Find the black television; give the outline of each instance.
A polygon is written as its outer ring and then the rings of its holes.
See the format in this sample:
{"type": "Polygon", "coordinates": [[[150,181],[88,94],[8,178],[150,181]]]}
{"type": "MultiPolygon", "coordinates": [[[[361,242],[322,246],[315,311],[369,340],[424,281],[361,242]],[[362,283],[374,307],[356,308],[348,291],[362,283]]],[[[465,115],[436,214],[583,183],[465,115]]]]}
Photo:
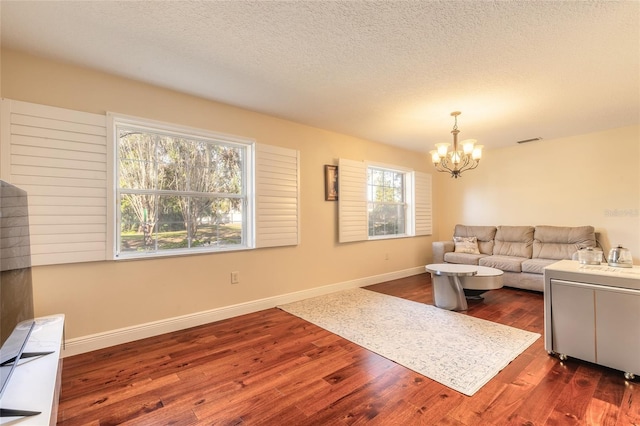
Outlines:
{"type": "MultiPolygon", "coordinates": [[[[0,399],[6,388],[14,370],[19,364],[18,360],[29,356],[23,352],[30,334],[35,324],[32,280],[31,273],[31,257],[27,192],[0,179],[0,399]]],[[[38,412],[12,410],[6,407],[0,407],[0,416],[21,416],[38,414],[38,412]]]]}

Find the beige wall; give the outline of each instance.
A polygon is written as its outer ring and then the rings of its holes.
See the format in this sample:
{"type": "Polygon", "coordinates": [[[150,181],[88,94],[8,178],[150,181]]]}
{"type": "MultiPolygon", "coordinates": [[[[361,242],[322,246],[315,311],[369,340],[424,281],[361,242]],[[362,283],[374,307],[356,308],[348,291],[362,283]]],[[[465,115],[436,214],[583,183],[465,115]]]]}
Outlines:
{"type": "Polygon", "coordinates": [[[549,225],[566,226],[593,225],[601,235],[600,239],[606,254],[612,245],[622,244],[631,250],[636,264],[640,263],[640,125],[553,140],[545,140],[488,151],[477,169],[466,173],[457,181],[439,175],[436,179],[440,195],[436,201],[440,238],[449,238],[456,223],[475,225],[549,225]]]}
{"type": "Polygon", "coordinates": [[[102,262],[38,267],[33,271],[36,314],[66,313],[66,338],[74,338],[307,289],[408,269],[426,264],[431,256],[431,236],[337,245],[337,203],[324,201],[324,164],[337,164],[338,157],[372,160],[428,172],[431,166],[423,155],[302,125],[100,73],[8,51],[3,51],[2,97],[95,113],[117,112],[253,138],[262,143],[298,149],[301,153],[301,242],[300,246],[146,260],[102,262]],[[240,271],[240,284],[230,285],[230,271],[240,271]]]}
{"type": "Polygon", "coordinates": [[[287,121],[89,70],[3,50],[1,77],[2,97],[96,113],[111,111],[254,138],[259,142],[296,149],[301,152],[301,242],[300,246],[158,259],[36,267],[33,274],[37,314],[66,313],[66,338],[74,338],[326,285],[420,267],[431,260],[431,240],[449,239],[455,223],[480,224],[506,224],[593,225],[602,233],[604,246],[620,243],[632,249],[637,264],[640,253],[640,177],[639,126],[598,133],[544,141],[487,151],[479,168],[456,180],[434,172],[427,156],[287,121]],[[337,245],[337,203],[324,201],[323,164],[336,164],[338,157],[370,160],[408,167],[434,174],[434,236],[337,245]],[[240,271],[241,282],[235,286],[229,283],[229,271],[240,271]]]}

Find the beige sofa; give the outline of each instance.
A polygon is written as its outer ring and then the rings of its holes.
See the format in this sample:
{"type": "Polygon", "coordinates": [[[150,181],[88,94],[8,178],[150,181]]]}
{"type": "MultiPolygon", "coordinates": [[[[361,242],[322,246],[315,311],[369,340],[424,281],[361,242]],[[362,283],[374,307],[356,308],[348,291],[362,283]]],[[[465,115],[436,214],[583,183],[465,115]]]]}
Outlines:
{"type": "Polygon", "coordinates": [[[544,267],[563,259],[572,259],[581,247],[596,247],[596,235],[593,226],[566,227],[548,226],[468,226],[457,224],[455,228],[452,240],[433,242],[433,263],[445,263],[468,264],[497,268],[504,272],[503,279],[504,285],[529,290],[543,291],[544,287],[543,273],[544,267]]]}

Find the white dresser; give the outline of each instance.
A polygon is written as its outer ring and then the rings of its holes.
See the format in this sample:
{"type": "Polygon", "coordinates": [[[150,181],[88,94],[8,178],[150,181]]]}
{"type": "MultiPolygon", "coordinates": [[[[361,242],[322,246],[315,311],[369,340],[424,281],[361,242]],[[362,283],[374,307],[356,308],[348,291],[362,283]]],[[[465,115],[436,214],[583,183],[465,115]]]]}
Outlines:
{"type": "Polygon", "coordinates": [[[544,302],[545,336],[545,349],[551,354],[558,354],[562,361],[569,356],[620,370],[625,373],[625,378],[631,379],[640,374],[640,265],[629,268],[613,268],[606,264],[596,265],[582,265],[578,261],[562,260],[545,268],[544,276],[545,286],[544,302]]]}

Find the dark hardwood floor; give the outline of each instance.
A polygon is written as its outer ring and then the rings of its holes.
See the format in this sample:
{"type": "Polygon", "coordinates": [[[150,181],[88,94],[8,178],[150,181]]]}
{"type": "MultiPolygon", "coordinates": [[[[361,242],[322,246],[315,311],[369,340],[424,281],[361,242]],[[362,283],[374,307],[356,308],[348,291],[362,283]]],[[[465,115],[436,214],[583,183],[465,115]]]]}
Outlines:
{"type": "MultiPolygon", "coordinates": [[[[640,425],[640,381],[624,381],[622,372],[571,359],[563,363],[545,352],[542,337],[472,397],[465,396],[298,318],[275,308],[202,326],[67,358],[64,362],[58,420],[58,425],[289,425],[348,425],[365,423],[387,425],[640,425]]],[[[539,293],[504,288],[486,293],[483,301],[471,301],[468,315],[543,334],[543,296],[539,293]]],[[[366,287],[371,290],[430,304],[433,300],[429,275],[423,274],[366,287]]]]}

